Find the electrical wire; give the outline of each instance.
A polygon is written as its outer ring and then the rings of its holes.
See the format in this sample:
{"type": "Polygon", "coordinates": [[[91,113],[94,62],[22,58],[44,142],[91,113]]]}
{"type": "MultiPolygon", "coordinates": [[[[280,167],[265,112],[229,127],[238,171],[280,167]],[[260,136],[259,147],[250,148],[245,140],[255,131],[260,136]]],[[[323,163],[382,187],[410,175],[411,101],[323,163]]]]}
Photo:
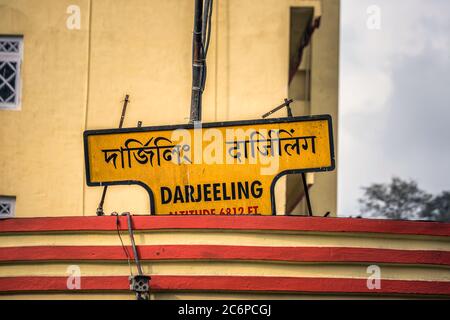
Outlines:
{"type": "Polygon", "coordinates": [[[204,45],[206,41],[207,27],[207,17],[209,9],[208,10],[209,0],[202,0],[203,4],[202,21],[201,32],[201,36],[202,44],[204,45]]]}
{"type": "Polygon", "coordinates": [[[138,274],[142,277],[143,273],[140,262],[138,253],[134,239],[132,224],[132,217],[130,213],[128,212],[121,214],[127,216],[128,225],[128,229],[132,246],[134,258],[135,260],[136,266],[138,270],[138,274]]]}
{"type": "Polygon", "coordinates": [[[212,16],[213,4],[213,0],[206,0],[206,6],[204,16],[204,21],[203,19],[204,25],[203,38],[203,42],[205,54],[205,60],[207,55],[209,47],[211,34],[211,24],[212,16]]]}
{"type": "Polygon", "coordinates": [[[133,276],[133,273],[130,260],[131,260],[131,258],[127,248],[124,244],[124,243],[121,236],[119,227],[120,223],[119,214],[116,212],[114,212],[110,215],[115,216],[116,216],[116,227],[117,233],[121,243],[122,248],[127,258],[128,265],[130,270],[130,275],[133,276]]]}
{"type": "Polygon", "coordinates": [[[203,69],[201,83],[201,91],[203,92],[205,87],[207,75],[207,68],[206,59],[209,47],[211,34],[211,25],[213,5],[213,0],[205,0],[203,9],[202,28],[202,34],[201,53],[203,69]]]}

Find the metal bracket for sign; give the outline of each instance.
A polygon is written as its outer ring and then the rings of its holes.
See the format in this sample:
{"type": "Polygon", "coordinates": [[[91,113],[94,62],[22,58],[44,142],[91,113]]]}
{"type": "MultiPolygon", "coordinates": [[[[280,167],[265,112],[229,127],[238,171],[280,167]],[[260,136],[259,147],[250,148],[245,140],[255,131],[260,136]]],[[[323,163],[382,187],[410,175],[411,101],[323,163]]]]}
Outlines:
{"type": "MultiPolygon", "coordinates": [[[[290,106],[290,104],[294,102],[293,101],[292,99],[285,99],[283,104],[280,105],[275,108],[262,116],[262,118],[266,118],[281,109],[285,107],[287,108],[288,118],[292,118],[293,117],[292,110],[290,106]]],[[[309,193],[309,189],[307,185],[306,176],[307,175],[303,172],[301,173],[303,186],[307,203],[308,210],[308,214],[309,216],[313,216],[311,203],[309,193]]]]}
{"type": "MultiPolygon", "coordinates": [[[[103,189],[102,196],[96,211],[97,216],[103,216],[104,214],[103,206],[106,195],[107,189],[108,189],[108,185],[105,185],[103,189]]],[[[130,95],[126,94],[123,106],[120,120],[119,124],[119,128],[120,130],[123,126],[124,121],[126,113],[127,106],[129,102],[129,96],[130,95]]]]}

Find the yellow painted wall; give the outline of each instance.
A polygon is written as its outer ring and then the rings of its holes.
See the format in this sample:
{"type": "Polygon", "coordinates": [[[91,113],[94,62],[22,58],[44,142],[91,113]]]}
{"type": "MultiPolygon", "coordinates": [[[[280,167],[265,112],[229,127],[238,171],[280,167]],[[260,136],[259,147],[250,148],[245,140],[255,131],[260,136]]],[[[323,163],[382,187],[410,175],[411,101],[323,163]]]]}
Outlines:
{"type": "MultiPolygon", "coordinates": [[[[0,34],[24,35],[24,49],[22,69],[22,105],[20,111],[0,110],[0,195],[13,195],[17,197],[16,208],[17,216],[62,215],[76,215],[82,212],[83,189],[82,132],[84,128],[84,118],[86,101],[88,60],[88,19],[82,19],[82,29],[76,32],[66,29],[66,8],[74,1],[47,0],[39,1],[16,0],[12,1],[1,0],[0,5],[0,34]]],[[[88,12],[88,1],[78,1],[82,12],[88,12]]]]}
{"type": "MultiPolygon", "coordinates": [[[[327,0],[323,2],[323,8],[322,23],[320,28],[315,35],[312,45],[312,50],[313,54],[312,61],[311,100],[311,114],[318,114],[326,113],[331,115],[333,119],[334,140],[335,148],[336,166],[338,169],[339,164],[338,143],[338,99],[339,65],[339,37],[340,15],[340,1],[327,0]]],[[[311,201],[314,205],[314,212],[319,215],[323,215],[327,212],[331,212],[331,216],[336,215],[337,207],[337,170],[326,174],[322,173],[314,174],[314,185],[311,191],[311,201]]]]}
{"type": "MultiPolygon", "coordinates": [[[[0,0],[0,34],[24,35],[24,55],[22,69],[22,106],[20,111],[0,110],[0,195],[17,195],[16,213],[18,217],[39,216],[94,215],[102,189],[85,187],[82,133],[85,129],[113,128],[118,126],[123,96],[128,93],[131,97],[124,127],[134,127],[140,119],[144,126],[186,123],[189,112],[191,77],[191,47],[193,20],[193,0],[152,1],[148,0],[0,0]],[[68,5],[78,5],[81,10],[81,30],[69,30],[66,26],[68,5]]],[[[315,34],[312,46],[312,113],[328,113],[333,115],[336,141],[337,137],[338,48],[339,36],[339,0],[297,0],[223,0],[214,2],[213,25],[208,61],[208,78],[204,97],[203,118],[205,122],[259,118],[264,113],[280,103],[288,94],[289,34],[289,7],[294,6],[314,6],[316,15],[323,13],[322,26],[315,34]]],[[[150,210],[146,191],[137,186],[110,187],[105,204],[105,212],[126,211],[146,213],[150,210]]],[[[336,173],[322,173],[315,175],[312,197],[316,212],[321,214],[327,211],[336,212],[336,173]]],[[[281,179],[277,187],[277,212],[285,212],[285,179],[281,179]]]]}

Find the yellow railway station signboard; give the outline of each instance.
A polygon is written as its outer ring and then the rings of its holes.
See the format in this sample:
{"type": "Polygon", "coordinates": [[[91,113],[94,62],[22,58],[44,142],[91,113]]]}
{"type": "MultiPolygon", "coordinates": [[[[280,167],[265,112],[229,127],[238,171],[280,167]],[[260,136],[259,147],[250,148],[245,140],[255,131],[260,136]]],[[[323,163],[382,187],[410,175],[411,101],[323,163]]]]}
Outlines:
{"type": "Polygon", "coordinates": [[[283,175],[295,173],[329,171],[334,170],[335,166],[332,130],[332,118],[328,115],[317,116],[183,125],[84,131],[85,158],[87,185],[94,186],[137,184],[142,186],[149,192],[151,213],[161,215],[272,215],[276,213],[274,191],[276,181],[283,175]]]}

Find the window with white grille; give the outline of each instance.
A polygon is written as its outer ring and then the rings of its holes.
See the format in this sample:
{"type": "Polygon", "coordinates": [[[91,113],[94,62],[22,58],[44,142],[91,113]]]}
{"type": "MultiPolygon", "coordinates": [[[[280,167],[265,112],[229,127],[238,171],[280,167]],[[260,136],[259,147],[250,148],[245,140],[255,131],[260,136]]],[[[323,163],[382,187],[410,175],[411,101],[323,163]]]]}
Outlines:
{"type": "Polygon", "coordinates": [[[0,219],[5,218],[10,218],[15,216],[15,207],[16,199],[15,197],[5,196],[0,196],[0,219]]]}
{"type": "Polygon", "coordinates": [[[23,46],[23,37],[0,37],[0,108],[9,109],[16,109],[20,108],[20,87],[21,83],[20,74],[23,46]]]}

